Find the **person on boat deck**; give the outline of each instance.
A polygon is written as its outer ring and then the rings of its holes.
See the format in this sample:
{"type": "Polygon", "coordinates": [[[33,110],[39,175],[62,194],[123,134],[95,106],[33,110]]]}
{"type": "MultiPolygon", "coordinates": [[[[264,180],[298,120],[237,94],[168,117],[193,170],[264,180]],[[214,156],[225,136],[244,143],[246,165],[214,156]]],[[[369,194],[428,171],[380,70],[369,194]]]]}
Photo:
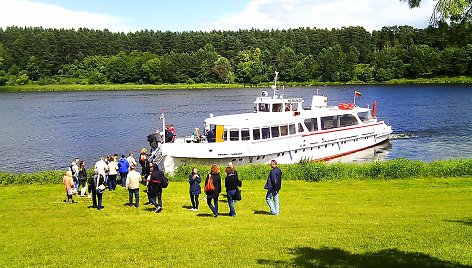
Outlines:
{"type": "Polygon", "coordinates": [[[194,140],[192,141],[197,143],[201,142],[201,136],[199,132],[199,128],[197,127],[196,127],[192,135],[193,139],[194,140]]]}
{"type": "Polygon", "coordinates": [[[201,177],[199,176],[197,168],[193,168],[188,180],[190,185],[190,190],[189,190],[191,202],[192,204],[192,209],[190,210],[197,211],[198,211],[199,201],[199,196],[201,193],[201,189],[200,185],[201,181],[201,177]]]}
{"type": "Polygon", "coordinates": [[[213,130],[209,129],[206,134],[207,141],[210,143],[215,142],[215,130],[213,130]]]}
{"type": "Polygon", "coordinates": [[[207,197],[207,203],[212,212],[214,217],[218,217],[218,199],[219,195],[221,192],[221,182],[220,171],[217,165],[213,164],[211,167],[210,172],[207,177],[205,181],[205,186],[207,186],[210,178],[211,177],[214,186],[214,190],[210,191],[206,191],[207,197]],[[214,204],[213,206],[212,204],[212,200],[214,204]]]}
{"type": "Polygon", "coordinates": [[[152,152],[157,149],[159,145],[161,142],[161,133],[159,129],[157,129],[155,133],[149,134],[147,138],[151,148],[151,152],[152,152]]]}
{"type": "Polygon", "coordinates": [[[269,174],[264,188],[267,190],[266,201],[270,209],[270,213],[273,215],[279,215],[279,192],[281,188],[282,173],[280,169],[278,168],[276,160],[271,160],[270,165],[272,169],[269,174]]]}
{"type": "Polygon", "coordinates": [[[172,138],[172,142],[175,142],[176,134],[177,136],[176,129],[173,127],[175,126],[171,124],[170,127],[170,129],[169,129],[173,136],[172,138]]]}
{"type": "Polygon", "coordinates": [[[174,134],[171,129],[171,125],[166,125],[165,134],[165,142],[168,143],[172,143],[175,139],[174,134]]]}

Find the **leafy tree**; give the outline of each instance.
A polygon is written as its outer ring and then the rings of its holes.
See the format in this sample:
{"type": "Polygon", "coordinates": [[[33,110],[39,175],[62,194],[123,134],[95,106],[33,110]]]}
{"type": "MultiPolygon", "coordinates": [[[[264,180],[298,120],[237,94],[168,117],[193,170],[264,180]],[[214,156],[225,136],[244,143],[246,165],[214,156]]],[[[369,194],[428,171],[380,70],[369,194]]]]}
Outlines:
{"type": "MultiPolygon", "coordinates": [[[[463,21],[469,18],[471,13],[472,7],[472,1],[468,0],[438,0],[434,8],[430,21],[433,24],[450,18],[463,21]]],[[[421,0],[400,0],[408,3],[411,8],[419,7],[421,0]]]]}

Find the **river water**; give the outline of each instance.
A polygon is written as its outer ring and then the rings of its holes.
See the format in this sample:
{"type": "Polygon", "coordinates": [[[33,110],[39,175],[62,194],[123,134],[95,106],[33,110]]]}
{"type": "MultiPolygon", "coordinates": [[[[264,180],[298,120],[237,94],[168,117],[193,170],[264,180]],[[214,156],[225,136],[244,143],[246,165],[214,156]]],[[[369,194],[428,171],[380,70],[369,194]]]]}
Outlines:
{"type": "MultiPolygon", "coordinates": [[[[29,93],[0,93],[0,172],[28,172],[66,168],[76,156],[86,161],[88,167],[102,155],[135,153],[136,156],[141,148],[149,146],[146,140],[146,136],[162,126],[159,116],[164,111],[166,115],[166,122],[174,124],[179,135],[190,135],[194,127],[202,128],[203,120],[210,114],[219,115],[253,111],[254,106],[253,101],[264,89],[243,88],[239,89],[132,91],[41,92],[29,93]]],[[[378,109],[377,116],[392,125],[394,132],[390,143],[380,147],[381,159],[392,159],[400,157],[411,159],[429,161],[444,159],[472,157],[472,86],[449,85],[393,86],[358,86],[324,87],[319,88],[319,94],[327,96],[329,105],[344,102],[352,102],[354,90],[361,91],[363,95],[355,100],[359,106],[371,105],[375,99],[378,109]]],[[[318,88],[288,88],[284,91],[286,97],[301,97],[305,99],[305,107],[310,105],[312,95],[316,94],[318,88]]]]}

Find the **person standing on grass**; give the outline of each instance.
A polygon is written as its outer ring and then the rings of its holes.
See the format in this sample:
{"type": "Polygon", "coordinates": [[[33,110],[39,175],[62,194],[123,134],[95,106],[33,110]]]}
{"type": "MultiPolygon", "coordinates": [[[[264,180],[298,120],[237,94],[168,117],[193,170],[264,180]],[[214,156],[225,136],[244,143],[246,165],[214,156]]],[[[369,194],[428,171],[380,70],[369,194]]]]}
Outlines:
{"type": "Polygon", "coordinates": [[[150,164],[148,158],[147,150],[146,148],[142,148],[141,152],[140,150],[139,163],[140,163],[142,172],[141,172],[143,177],[146,178],[149,174],[150,164]]]}
{"type": "Polygon", "coordinates": [[[201,192],[201,188],[200,185],[201,181],[201,177],[198,175],[198,171],[197,168],[192,168],[192,172],[189,176],[190,192],[190,197],[192,205],[192,209],[190,210],[197,211],[198,211],[199,201],[199,196],[201,192]]]}
{"type": "Polygon", "coordinates": [[[71,190],[75,188],[74,181],[72,175],[72,173],[69,169],[65,174],[63,178],[63,183],[65,188],[67,199],[63,201],[65,202],[72,203],[76,203],[73,199],[72,195],[71,190]]]}
{"type": "Polygon", "coordinates": [[[107,184],[108,182],[108,187],[109,191],[115,190],[116,188],[116,181],[118,168],[118,164],[117,163],[113,157],[109,157],[108,162],[108,168],[109,170],[107,184]]]}
{"type": "Polygon", "coordinates": [[[92,200],[93,204],[90,208],[96,208],[99,210],[103,209],[102,202],[102,197],[105,185],[105,180],[103,175],[98,173],[98,169],[94,169],[93,171],[93,175],[90,177],[89,182],[89,187],[92,193],[92,200]],[[98,198],[98,203],[97,201],[98,198]]]}
{"type": "Polygon", "coordinates": [[[218,216],[218,199],[219,195],[221,192],[221,182],[220,171],[217,165],[213,164],[211,167],[210,173],[207,177],[205,181],[205,191],[207,195],[207,203],[213,214],[213,218],[218,216]],[[214,188],[213,190],[207,190],[210,181],[212,181],[214,188]],[[212,204],[212,200],[214,204],[213,206],[212,204]]]}
{"type": "Polygon", "coordinates": [[[131,152],[130,151],[128,158],[126,159],[130,165],[130,166],[132,165],[137,166],[137,163],[134,157],[134,154],[131,152]]]}
{"type": "Polygon", "coordinates": [[[87,177],[87,172],[85,166],[85,162],[83,161],[79,161],[78,178],[79,182],[79,186],[78,190],[81,197],[84,197],[86,192],[87,177]]]}
{"type": "Polygon", "coordinates": [[[237,193],[238,187],[242,187],[242,183],[239,179],[233,167],[229,166],[228,166],[225,171],[226,175],[225,182],[225,186],[228,200],[229,210],[230,208],[229,215],[229,216],[234,217],[236,217],[236,213],[234,207],[234,202],[237,193]]]}
{"type": "Polygon", "coordinates": [[[272,168],[270,172],[264,188],[267,190],[266,201],[270,209],[270,213],[273,215],[279,215],[279,192],[281,188],[282,173],[280,169],[278,168],[276,160],[271,160],[270,164],[271,168],[272,168]]]}
{"type": "Polygon", "coordinates": [[[125,187],[126,185],[126,177],[128,174],[130,165],[126,158],[125,159],[125,155],[121,155],[121,157],[118,163],[118,166],[121,179],[121,183],[122,187],[125,187]]]}
{"type": "Polygon", "coordinates": [[[99,161],[97,161],[95,165],[95,169],[97,169],[98,173],[104,177],[106,180],[106,175],[108,168],[108,166],[104,159],[106,158],[102,157],[104,156],[100,157],[99,161]]]}
{"type": "Polygon", "coordinates": [[[78,175],[79,167],[78,169],[79,158],[76,157],[72,163],[71,164],[69,168],[70,172],[71,171],[73,179],[75,189],[78,189],[79,184],[78,175]]]}
{"type": "Polygon", "coordinates": [[[138,208],[139,206],[139,185],[141,181],[141,174],[135,170],[136,166],[131,164],[130,169],[130,170],[127,176],[126,183],[126,188],[129,192],[129,201],[128,205],[131,206],[133,205],[133,194],[135,197],[136,202],[134,207],[138,208]]]}
{"type": "Polygon", "coordinates": [[[159,170],[158,164],[154,164],[153,166],[153,170],[151,174],[150,185],[151,192],[150,195],[150,203],[154,205],[156,209],[155,213],[159,213],[163,210],[162,199],[162,189],[161,182],[165,180],[166,180],[165,176],[163,171],[159,170]],[[156,196],[158,201],[156,202],[156,196]]]}

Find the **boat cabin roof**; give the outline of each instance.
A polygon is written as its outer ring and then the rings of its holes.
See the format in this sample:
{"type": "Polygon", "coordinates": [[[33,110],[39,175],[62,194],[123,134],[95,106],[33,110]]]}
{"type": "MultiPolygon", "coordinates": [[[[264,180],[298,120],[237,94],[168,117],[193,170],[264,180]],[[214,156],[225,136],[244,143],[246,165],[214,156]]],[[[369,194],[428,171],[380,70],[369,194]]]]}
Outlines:
{"type": "Polygon", "coordinates": [[[367,108],[356,107],[350,110],[342,110],[335,106],[329,107],[317,108],[313,110],[305,110],[300,107],[297,111],[283,112],[266,112],[248,113],[228,115],[216,116],[205,119],[205,124],[210,125],[223,125],[226,127],[248,128],[252,127],[273,125],[288,124],[302,121],[307,118],[328,117],[350,114],[353,115],[359,113],[371,111],[367,108]]]}

